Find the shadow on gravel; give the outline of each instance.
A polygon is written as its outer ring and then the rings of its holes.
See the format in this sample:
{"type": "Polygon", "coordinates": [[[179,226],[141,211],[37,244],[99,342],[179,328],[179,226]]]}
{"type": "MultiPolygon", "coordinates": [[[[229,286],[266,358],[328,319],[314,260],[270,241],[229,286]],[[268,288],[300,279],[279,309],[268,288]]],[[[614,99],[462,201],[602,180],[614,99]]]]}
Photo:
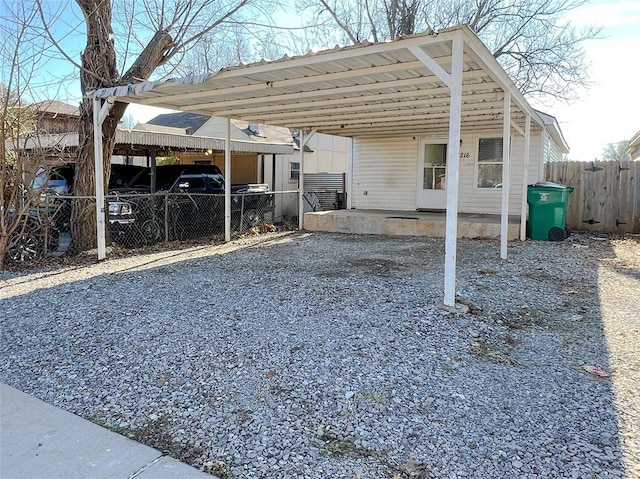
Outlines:
{"type": "MultiPolygon", "coordinates": [[[[73,272],[57,276],[53,283],[11,295],[12,288],[26,286],[20,279],[4,288],[1,325],[0,380],[49,402],[149,444],[222,477],[332,477],[419,478],[460,476],[472,478],[535,477],[621,477],[628,473],[624,466],[612,379],[593,372],[612,372],[598,286],[598,267],[616,258],[610,243],[592,241],[580,234],[563,243],[511,243],[509,261],[499,261],[496,241],[460,240],[457,287],[460,301],[468,305],[469,314],[451,314],[439,309],[443,279],[443,242],[438,239],[316,234],[291,234],[213,254],[204,248],[152,256],[132,267],[125,258],[82,268],[82,279],[72,280],[73,272]]],[[[637,281],[633,267],[624,274],[637,281]]]]}

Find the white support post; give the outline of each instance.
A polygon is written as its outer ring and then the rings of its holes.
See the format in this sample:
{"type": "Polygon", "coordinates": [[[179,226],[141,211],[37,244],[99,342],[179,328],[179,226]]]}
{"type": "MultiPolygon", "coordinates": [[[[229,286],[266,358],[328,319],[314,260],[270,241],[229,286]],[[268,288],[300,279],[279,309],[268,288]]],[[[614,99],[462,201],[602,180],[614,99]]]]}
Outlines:
{"type": "Polygon", "coordinates": [[[229,242],[231,239],[231,187],[232,183],[231,170],[231,151],[230,128],[230,118],[227,117],[225,123],[225,173],[224,171],[225,185],[225,242],[229,242]]]}
{"type": "Polygon", "coordinates": [[[447,201],[446,214],[444,289],[444,304],[451,307],[455,307],[455,288],[457,241],[458,199],[459,165],[462,89],[463,49],[463,38],[459,35],[452,40],[452,57],[450,91],[449,141],[447,151],[446,176],[446,197],[447,201]]]}
{"type": "Polygon", "coordinates": [[[304,137],[304,132],[301,128],[299,135],[300,157],[298,186],[299,190],[299,203],[298,208],[299,230],[303,230],[304,226],[304,160],[304,148],[305,144],[304,137]]]}
{"type": "Polygon", "coordinates": [[[522,189],[521,208],[520,241],[525,241],[526,239],[527,203],[528,185],[528,179],[529,175],[528,172],[530,157],[531,120],[531,117],[528,113],[525,118],[524,146],[523,171],[522,189]]]}
{"type": "Polygon", "coordinates": [[[97,258],[99,261],[105,259],[106,255],[106,229],[105,208],[104,181],[103,148],[102,125],[106,114],[102,116],[102,107],[100,98],[93,97],[93,121],[94,143],[94,175],[96,206],[96,223],[97,245],[97,258]]]}
{"type": "Polygon", "coordinates": [[[352,197],[353,189],[353,142],[353,138],[349,138],[349,147],[347,153],[347,168],[346,189],[347,199],[346,206],[347,210],[352,209],[353,205],[352,197]]]}
{"type": "Polygon", "coordinates": [[[501,209],[500,248],[500,258],[507,259],[508,226],[510,173],[510,139],[511,117],[510,113],[511,109],[511,93],[505,89],[503,120],[503,155],[501,209]]]}

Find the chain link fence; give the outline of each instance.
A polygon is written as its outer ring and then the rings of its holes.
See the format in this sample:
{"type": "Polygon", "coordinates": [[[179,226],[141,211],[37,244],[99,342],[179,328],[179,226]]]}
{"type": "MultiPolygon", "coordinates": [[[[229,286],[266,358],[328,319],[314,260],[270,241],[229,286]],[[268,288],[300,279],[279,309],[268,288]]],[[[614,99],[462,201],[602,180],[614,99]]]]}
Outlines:
{"type": "MultiPolygon", "coordinates": [[[[140,247],[168,241],[180,241],[199,240],[224,235],[225,227],[225,196],[218,194],[191,194],[169,193],[168,194],[112,195],[108,196],[109,222],[109,229],[113,242],[125,247],[140,247]]],[[[267,193],[253,193],[235,194],[231,196],[231,233],[239,233],[268,224],[274,224],[283,220],[276,216],[275,210],[277,191],[267,193]]]]}
{"type": "MultiPolygon", "coordinates": [[[[225,237],[225,198],[223,194],[173,193],[157,193],[153,194],[109,194],[106,199],[107,222],[108,234],[113,244],[126,248],[140,248],[171,241],[199,241],[225,237]]],[[[35,263],[48,256],[58,256],[64,254],[71,243],[73,232],[78,226],[72,224],[72,208],[83,208],[87,217],[95,216],[95,197],[86,197],[51,195],[31,210],[29,221],[11,237],[12,244],[5,258],[11,263],[35,263]]],[[[278,229],[295,229],[298,223],[298,191],[231,194],[231,235],[251,232],[274,231],[278,229]]]]}

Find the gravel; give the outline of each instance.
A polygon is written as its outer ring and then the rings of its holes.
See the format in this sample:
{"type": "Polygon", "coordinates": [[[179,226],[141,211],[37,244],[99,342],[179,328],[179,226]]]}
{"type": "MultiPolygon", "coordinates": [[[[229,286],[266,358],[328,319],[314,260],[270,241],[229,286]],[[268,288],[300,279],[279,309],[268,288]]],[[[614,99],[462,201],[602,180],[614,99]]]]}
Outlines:
{"type": "Polygon", "coordinates": [[[497,240],[459,240],[457,297],[469,312],[452,312],[442,308],[443,240],[430,238],[296,233],[277,233],[240,239],[226,245],[209,245],[116,258],[98,264],[74,263],[31,271],[0,274],[0,381],[157,448],[222,478],[531,478],[544,477],[597,478],[640,477],[640,244],[637,238],[613,238],[579,234],[562,243],[516,242],[509,244],[509,260],[500,260],[497,240]],[[584,370],[585,364],[612,373],[604,379],[584,370]]]}

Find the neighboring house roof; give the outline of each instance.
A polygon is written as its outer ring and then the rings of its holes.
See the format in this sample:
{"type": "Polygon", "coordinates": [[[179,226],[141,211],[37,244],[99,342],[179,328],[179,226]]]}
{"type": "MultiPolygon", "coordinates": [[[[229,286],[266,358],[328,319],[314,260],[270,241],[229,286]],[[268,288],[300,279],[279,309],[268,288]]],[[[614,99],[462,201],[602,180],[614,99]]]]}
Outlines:
{"type": "Polygon", "coordinates": [[[563,153],[569,153],[569,147],[565,139],[558,123],[555,117],[541,111],[535,110],[539,117],[540,117],[558,146],[559,146],[563,153]]]}
{"type": "Polygon", "coordinates": [[[47,100],[35,103],[32,105],[37,111],[49,113],[53,115],[59,114],[76,117],[79,117],[79,108],[75,106],[54,100],[47,100]]]}
{"type": "MultiPolygon", "coordinates": [[[[224,139],[189,135],[118,129],[116,133],[116,147],[123,145],[137,151],[142,147],[156,147],[160,150],[169,151],[182,151],[187,150],[204,151],[208,150],[225,151],[224,139]]],[[[27,139],[20,147],[26,150],[49,149],[54,148],[58,149],[75,148],[79,145],[79,133],[62,133],[27,139]]],[[[258,143],[247,141],[231,140],[231,151],[240,153],[291,154],[294,148],[289,144],[258,143]]]]}
{"type": "Polygon", "coordinates": [[[632,161],[640,160],[640,130],[630,139],[627,151],[632,161]]]}
{"type": "Polygon", "coordinates": [[[210,116],[185,112],[178,112],[174,113],[161,114],[155,117],[148,122],[150,124],[185,129],[188,134],[193,134],[205,124],[209,120],[210,116]]]}
{"type": "MultiPolygon", "coordinates": [[[[219,117],[214,117],[203,115],[196,115],[189,113],[180,112],[160,115],[151,120],[152,127],[161,123],[174,128],[186,129],[187,134],[193,134],[204,137],[223,137],[226,119],[219,117]]],[[[286,128],[262,124],[253,123],[240,120],[231,120],[231,130],[230,134],[232,139],[259,143],[272,143],[289,144],[293,143],[292,136],[290,130],[286,128]]]]}
{"type": "Polygon", "coordinates": [[[137,131],[144,131],[160,133],[176,134],[181,135],[186,135],[187,133],[185,128],[181,128],[165,126],[156,125],[148,123],[138,123],[131,129],[137,131]]]}

